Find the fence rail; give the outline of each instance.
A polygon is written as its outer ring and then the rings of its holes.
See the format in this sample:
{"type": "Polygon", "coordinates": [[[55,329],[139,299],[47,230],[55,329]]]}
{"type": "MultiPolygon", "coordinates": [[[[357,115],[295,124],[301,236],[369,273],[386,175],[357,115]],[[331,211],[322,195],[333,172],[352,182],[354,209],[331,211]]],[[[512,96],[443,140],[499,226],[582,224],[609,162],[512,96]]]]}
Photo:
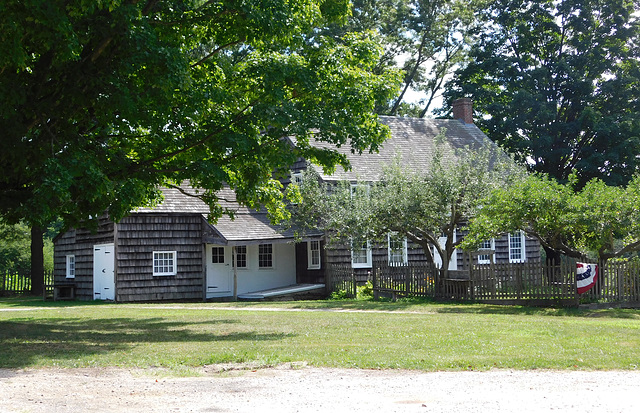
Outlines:
{"type": "MultiPolygon", "coordinates": [[[[5,271],[0,273],[0,295],[5,295],[28,294],[31,292],[31,275],[27,273],[11,272],[5,271]]],[[[49,271],[45,271],[44,284],[53,284],[53,272],[49,271]]]]}
{"type": "MultiPolygon", "coordinates": [[[[541,262],[530,262],[514,264],[469,265],[470,269],[465,271],[449,271],[445,273],[431,264],[423,263],[411,263],[404,265],[390,265],[386,262],[375,262],[370,277],[375,295],[408,296],[420,296],[444,299],[467,300],[477,302],[548,305],[552,304],[575,305],[582,303],[625,303],[640,305],[640,261],[600,263],[599,268],[599,276],[596,285],[586,293],[578,295],[576,284],[576,262],[568,261],[559,265],[549,266],[541,262]]],[[[346,296],[356,296],[356,285],[355,276],[350,266],[330,264],[328,268],[331,291],[344,291],[346,296]]]]}

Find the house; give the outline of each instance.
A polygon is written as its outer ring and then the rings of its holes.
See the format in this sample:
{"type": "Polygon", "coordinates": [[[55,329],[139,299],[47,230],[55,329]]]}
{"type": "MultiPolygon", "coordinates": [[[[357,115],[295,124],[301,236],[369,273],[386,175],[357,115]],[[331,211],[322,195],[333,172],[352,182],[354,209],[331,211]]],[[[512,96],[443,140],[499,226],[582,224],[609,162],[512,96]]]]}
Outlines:
{"type": "MultiPolygon", "coordinates": [[[[327,263],[344,263],[351,266],[363,282],[368,276],[375,258],[400,263],[426,259],[421,248],[404,240],[389,239],[386,245],[363,245],[354,251],[349,248],[325,249],[324,235],[320,232],[308,234],[301,242],[294,242],[294,233],[271,225],[265,212],[239,206],[231,189],[218,193],[223,207],[235,210],[235,220],[223,215],[215,224],[206,220],[210,208],[196,196],[196,189],[185,187],[163,188],[164,201],[156,207],[137,209],[117,223],[100,216],[96,233],[81,229],[72,229],[54,238],[54,274],[56,283],[70,282],[74,284],[76,298],[87,300],[98,299],[126,302],[168,300],[200,300],[234,298],[257,299],[284,292],[288,294],[323,293],[327,263]]],[[[320,171],[320,178],[326,182],[341,181],[374,181],[380,179],[383,164],[390,164],[399,153],[407,166],[423,170],[427,168],[435,150],[434,139],[444,127],[452,156],[453,148],[478,145],[489,140],[472,122],[470,100],[460,100],[454,107],[455,119],[445,120],[381,117],[382,121],[390,127],[392,136],[377,153],[352,154],[348,146],[336,149],[347,155],[353,169],[349,171],[338,170],[332,176],[320,171]]],[[[493,256],[496,261],[512,261],[539,260],[539,244],[517,232],[488,242],[485,247],[496,252],[493,256]]],[[[307,162],[301,158],[292,168],[293,178],[307,167],[307,162]]],[[[461,253],[451,261],[450,269],[460,269],[463,264],[461,253]]],[[[479,255],[478,262],[488,262],[490,255],[479,255]]]]}
{"type": "MultiPolygon", "coordinates": [[[[234,208],[235,219],[223,216],[215,223],[209,223],[206,218],[210,208],[196,196],[194,188],[186,187],[163,188],[164,201],[154,208],[139,208],[116,224],[105,216],[99,218],[98,231],[93,233],[83,229],[73,229],[59,235],[54,240],[54,274],[56,283],[74,282],[76,298],[85,300],[98,299],[125,302],[166,300],[195,300],[218,299],[279,288],[289,287],[282,292],[289,294],[316,293],[324,294],[324,284],[299,285],[295,243],[293,233],[271,225],[265,212],[252,210],[238,205],[232,190],[218,192],[223,207],[234,208]]],[[[263,293],[245,298],[264,298],[263,293]]]]}
{"type": "MultiPolygon", "coordinates": [[[[481,130],[473,124],[472,111],[472,103],[470,99],[459,99],[454,104],[453,111],[454,119],[424,119],[393,117],[381,117],[381,121],[391,129],[391,137],[377,153],[352,154],[350,146],[337,147],[324,143],[315,143],[319,147],[330,147],[344,154],[349,160],[352,168],[348,172],[340,168],[330,175],[319,170],[319,178],[325,183],[336,183],[340,181],[347,181],[353,184],[380,181],[384,165],[391,165],[399,156],[404,167],[416,170],[428,170],[437,146],[434,138],[444,129],[446,138],[443,157],[455,160],[455,150],[464,147],[476,148],[486,144],[493,144],[481,130]]],[[[374,261],[380,261],[401,264],[413,261],[425,261],[426,257],[421,247],[405,239],[395,239],[389,236],[386,242],[377,245],[366,242],[356,248],[346,246],[328,249],[323,255],[328,263],[351,265],[360,282],[367,280],[370,276],[374,261]]],[[[474,256],[478,264],[489,264],[491,260],[498,263],[516,263],[540,260],[540,247],[538,239],[527,237],[521,230],[512,234],[506,234],[499,238],[488,240],[480,247],[488,253],[474,256]]],[[[449,270],[466,270],[468,266],[462,253],[455,251],[449,264],[449,270]]],[[[294,177],[307,168],[306,160],[301,160],[291,169],[294,177]]],[[[433,254],[437,265],[443,262],[434,247],[433,254]]],[[[461,230],[456,233],[455,237],[462,237],[466,234],[461,230]]],[[[440,238],[441,246],[447,238],[440,238]]]]}

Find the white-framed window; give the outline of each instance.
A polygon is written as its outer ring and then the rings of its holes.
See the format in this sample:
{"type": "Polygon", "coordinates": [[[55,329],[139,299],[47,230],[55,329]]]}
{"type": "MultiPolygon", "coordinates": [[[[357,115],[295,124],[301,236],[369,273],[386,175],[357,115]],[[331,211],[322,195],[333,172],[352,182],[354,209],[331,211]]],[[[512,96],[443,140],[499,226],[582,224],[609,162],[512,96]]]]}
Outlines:
{"type": "Polygon", "coordinates": [[[360,183],[351,183],[351,198],[365,196],[369,196],[370,192],[370,185],[365,183],[366,184],[360,183]]]}
{"type": "MultiPolygon", "coordinates": [[[[483,241],[478,249],[480,251],[486,250],[491,251],[495,251],[495,239],[493,238],[489,240],[483,241]]],[[[492,257],[495,263],[495,254],[478,254],[478,264],[490,264],[492,257]]]]}
{"type": "Polygon", "coordinates": [[[312,240],[307,242],[308,269],[321,269],[321,259],[320,240],[312,240]]]}
{"type": "Polygon", "coordinates": [[[293,172],[295,173],[291,173],[291,183],[294,184],[299,185],[302,183],[303,179],[303,172],[293,172]]]}
{"type": "Polygon", "coordinates": [[[247,267],[247,246],[245,245],[239,245],[235,247],[236,255],[236,260],[237,268],[240,269],[246,269],[247,267]]]}
{"type": "Polygon", "coordinates": [[[177,274],[177,251],[153,251],[153,276],[169,276],[177,274]]]}
{"type": "Polygon", "coordinates": [[[75,278],[75,255],[66,255],[66,278],[75,278]]]}
{"type": "Polygon", "coordinates": [[[352,268],[372,268],[372,253],[369,240],[363,242],[359,241],[352,241],[351,248],[352,268]]]}
{"type": "Polygon", "coordinates": [[[259,268],[273,268],[273,244],[260,244],[258,250],[258,263],[259,268]]]}
{"type": "Polygon", "coordinates": [[[389,265],[402,265],[407,264],[408,260],[407,247],[407,238],[401,238],[396,235],[392,234],[388,234],[388,261],[389,265]]]}
{"type": "Polygon", "coordinates": [[[509,247],[509,263],[518,263],[525,262],[526,260],[525,240],[525,236],[523,231],[517,231],[508,235],[509,247]]]}

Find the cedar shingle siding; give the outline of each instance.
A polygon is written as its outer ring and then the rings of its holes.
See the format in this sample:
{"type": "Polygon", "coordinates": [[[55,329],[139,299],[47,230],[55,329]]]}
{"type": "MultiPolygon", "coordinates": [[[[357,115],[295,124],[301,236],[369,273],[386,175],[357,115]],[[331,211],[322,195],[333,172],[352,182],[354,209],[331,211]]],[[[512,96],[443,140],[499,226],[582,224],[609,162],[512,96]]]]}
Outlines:
{"type": "Polygon", "coordinates": [[[94,296],[93,285],[93,257],[94,245],[109,244],[114,242],[114,224],[106,216],[99,218],[99,226],[95,233],[82,229],[73,229],[66,232],[57,237],[54,241],[55,245],[54,254],[54,281],[56,284],[68,282],[75,282],[75,296],[81,300],[92,300],[94,296]],[[66,255],[75,255],[75,279],[66,279],[66,255]]]}
{"type": "Polygon", "coordinates": [[[166,214],[134,214],[123,219],[117,226],[117,238],[116,253],[118,265],[116,273],[117,301],[193,300],[203,299],[204,283],[202,231],[203,219],[200,214],[188,215],[166,214]],[[153,276],[152,261],[153,251],[176,251],[177,274],[169,276],[153,276]]]}
{"type": "Polygon", "coordinates": [[[116,226],[105,217],[101,219],[100,225],[96,234],[82,229],[73,229],[57,237],[55,241],[54,266],[55,283],[75,282],[77,299],[90,300],[94,299],[93,282],[93,253],[95,245],[115,243],[116,260],[115,268],[116,301],[124,302],[168,300],[192,300],[203,299],[204,286],[203,251],[202,235],[204,220],[201,214],[182,215],[178,214],[133,214],[124,218],[116,226]],[[154,251],[177,251],[177,274],[170,276],[153,276],[152,259],[154,251]],[[66,279],[66,257],[69,253],[75,255],[76,267],[76,279],[66,279]]]}

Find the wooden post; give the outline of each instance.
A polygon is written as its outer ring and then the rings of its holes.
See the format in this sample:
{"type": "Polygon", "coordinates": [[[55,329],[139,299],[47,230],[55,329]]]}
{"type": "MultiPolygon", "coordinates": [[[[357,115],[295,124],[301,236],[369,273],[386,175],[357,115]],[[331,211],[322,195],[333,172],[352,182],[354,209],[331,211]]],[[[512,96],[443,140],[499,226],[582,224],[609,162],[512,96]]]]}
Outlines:
{"type": "Polygon", "coordinates": [[[233,301],[237,301],[237,273],[236,250],[236,246],[232,246],[232,256],[233,278],[233,301]]]}
{"type": "Polygon", "coordinates": [[[374,295],[374,300],[378,300],[379,296],[378,297],[377,286],[377,282],[376,278],[378,270],[377,272],[376,269],[376,263],[374,262],[372,270],[372,287],[374,295]]]}
{"type": "Polygon", "coordinates": [[[356,278],[355,271],[352,270],[351,273],[351,279],[353,290],[353,295],[354,299],[357,295],[356,280],[356,278]]]}

